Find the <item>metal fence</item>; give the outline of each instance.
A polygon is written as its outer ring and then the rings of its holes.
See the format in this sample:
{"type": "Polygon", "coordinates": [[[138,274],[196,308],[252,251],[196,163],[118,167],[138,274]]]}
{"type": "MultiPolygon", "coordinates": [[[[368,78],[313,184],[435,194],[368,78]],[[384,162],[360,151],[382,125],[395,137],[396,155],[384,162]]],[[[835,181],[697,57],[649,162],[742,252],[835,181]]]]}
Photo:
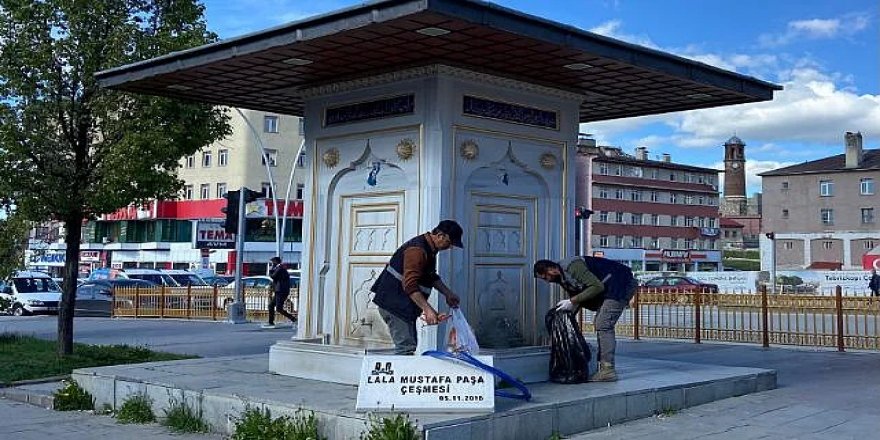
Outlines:
{"type": "MultiPolygon", "coordinates": [[[[650,291],[643,290],[635,296],[616,327],[617,334],[635,339],[648,338],[688,339],[698,343],[705,340],[729,342],[758,343],[766,347],[772,344],[806,346],[833,347],[840,351],[851,349],[880,350],[880,298],[844,296],[839,287],[833,296],[778,294],[769,294],[764,287],[760,292],[748,294],[686,293],[673,293],[660,290],[650,291]]],[[[583,330],[593,332],[592,312],[584,311],[583,330]]]]}
{"type": "MultiPolygon", "coordinates": [[[[136,287],[119,287],[114,289],[112,313],[113,317],[154,318],[165,318],[223,320],[227,318],[226,307],[234,301],[235,292],[233,288],[202,286],[178,287],[157,286],[148,288],[136,287]]],[[[267,289],[245,288],[244,293],[247,319],[253,321],[267,321],[271,292],[267,289]]],[[[290,296],[285,304],[285,309],[292,313],[297,309],[298,289],[292,289],[290,296]]]]}

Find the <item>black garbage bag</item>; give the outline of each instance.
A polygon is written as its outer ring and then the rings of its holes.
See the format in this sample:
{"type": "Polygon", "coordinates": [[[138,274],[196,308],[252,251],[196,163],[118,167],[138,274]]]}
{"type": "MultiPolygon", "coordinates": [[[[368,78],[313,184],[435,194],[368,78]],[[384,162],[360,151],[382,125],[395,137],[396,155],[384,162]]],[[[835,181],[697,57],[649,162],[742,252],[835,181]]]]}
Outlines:
{"type": "Polygon", "coordinates": [[[549,310],[545,316],[545,324],[551,340],[550,373],[550,381],[557,383],[569,384],[586,382],[590,374],[591,351],[578,326],[573,313],[565,311],[557,311],[553,308],[549,310]]]}

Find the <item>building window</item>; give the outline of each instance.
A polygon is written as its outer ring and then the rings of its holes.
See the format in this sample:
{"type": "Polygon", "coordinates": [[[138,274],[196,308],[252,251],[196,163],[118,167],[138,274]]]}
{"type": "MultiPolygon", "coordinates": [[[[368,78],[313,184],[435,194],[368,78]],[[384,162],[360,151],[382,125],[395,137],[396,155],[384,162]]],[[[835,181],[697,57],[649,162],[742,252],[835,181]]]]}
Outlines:
{"type": "Polygon", "coordinates": [[[211,151],[204,151],[202,154],[202,166],[205,167],[211,167],[212,155],[211,151]]]}
{"type": "Polygon", "coordinates": [[[206,200],[205,199],[210,199],[210,185],[208,184],[201,184],[200,187],[200,199],[206,200]]]}
{"type": "Polygon", "coordinates": [[[656,180],[657,179],[659,178],[659,170],[657,169],[652,169],[651,172],[651,178],[656,180]]]}
{"type": "Polygon", "coordinates": [[[874,188],[874,182],[873,178],[861,178],[860,181],[860,195],[873,195],[875,191],[874,188]]]}
{"type": "Polygon", "coordinates": [[[833,181],[829,180],[820,180],[819,184],[819,188],[820,196],[826,197],[833,196],[833,181]]]}
{"type": "Polygon", "coordinates": [[[226,183],[217,183],[216,186],[216,198],[223,198],[223,197],[227,192],[227,187],[226,183]]]}
{"type": "Polygon", "coordinates": [[[686,216],[685,217],[685,226],[687,227],[691,227],[695,226],[694,217],[686,216]]]}
{"type": "Polygon", "coordinates": [[[622,174],[622,167],[621,165],[617,165],[615,168],[615,176],[621,176],[622,174]]]}
{"type": "Polygon", "coordinates": [[[298,157],[297,158],[297,167],[303,168],[304,166],[305,168],[305,151],[302,151],[298,157]]]}
{"type": "Polygon", "coordinates": [[[218,152],[218,166],[227,166],[228,162],[228,149],[219,149],[218,152]]]}
{"type": "Polygon", "coordinates": [[[193,190],[193,185],[186,185],[183,192],[183,196],[185,200],[192,200],[193,198],[193,194],[194,188],[193,190]]]}
{"type": "Polygon", "coordinates": [[[269,166],[273,167],[277,166],[277,157],[278,153],[277,150],[271,149],[264,149],[261,160],[261,164],[264,166],[268,164],[269,166]]]}
{"type": "Polygon", "coordinates": [[[692,249],[693,247],[693,240],[691,239],[685,239],[684,244],[684,249],[692,249]]]}
{"type": "Polygon", "coordinates": [[[296,199],[301,201],[304,197],[304,184],[297,184],[296,189],[296,199]]]}
{"type": "Polygon", "coordinates": [[[599,194],[599,198],[607,199],[608,197],[608,192],[607,188],[603,187],[601,189],[600,187],[598,194],[599,194]]]}
{"type": "Polygon", "coordinates": [[[875,246],[875,242],[873,241],[867,240],[869,241],[864,241],[863,244],[864,249],[869,250],[873,249],[875,246]]]}
{"type": "Polygon", "coordinates": [[[789,188],[789,182],[787,181],[783,181],[781,184],[781,189],[784,190],[788,190],[789,188]]]}
{"type": "Polygon", "coordinates": [[[602,247],[608,247],[609,245],[609,237],[607,236],[600,236],[599,239],[599,246],[602,247]]]}
{"type": "Polygon", "coordinates": [[[278,116],[270,116],[266,115],[268,116],[264,116],[264,133],[279,133],[279,121],[278,116]]]}
{"type": "Polygon", "coordinates": [[[669,180],[672,181],[676,181],[676,177],[675,173],[670,173],[670,175],[669,180]]]}
{"type": "Polygon", "coordinates": [[[271,184],[264,181],[261,185],[261,190],[264,198],[269,198],[271,199],[273,197],[271,184]]]}
{"type": "Polygon", "coordinates": [[[615,199],[621,200],[625,198],[624,195],[624,190],[619,188],[615,190],[615,199]]]}
{"type": "Polygon", "coordinates": [[[659,198],[658,196],[658,192],[656,191],[651,191],[650,194],[650,201],[653,202],[657,202],[659,198]]]}
{"type": "Polygon", "coordinates": [[[643,177],[643,169],[640,167],[632,167],[630,171],[631,176],[639,178],[643,177]]]}
{"type": "Polygon", "coordinates": [[[608,223],[609,219],[609,213],[606,211],[601,211],[599,214],[599,222],[604,223],[608,223]]]}
{"type": "Polygon", "coordinates": [[[631,237],[629,241],[629,247],[632,248],[640,248],[641,246],[641,240],[637,237],[631,237]]]}
{"type": "Polygon", "coordinates": [[[603,162],[599,164],[599,174],[602,175],[608,175],[608,164],[603,162]]]}
{"type": "Polygon", "coordinates": [[[631,224],[636,225],[641,225],[642,223],[642,214],[631,214],[631,224]]]}
{"type": "Polygon", "coordinates": [[[618,237],[615,237],[615,243],[617,248],[623,248],[624,244],[624,237],[620,236],[616,236],[618,237]]]}
{"type": "Polygon", "coordinates": [[[651,217],[651,224],[655,226],[660,226],[660,216],[657,214],[652,214],[651,217]]]}
{"type": "Polygon", "coordinates": [[[833,242],[829,241],[824,241],[823,244],[823,249],[828,250],[832,249],[833,245],[833,242]]]}
{"type": "Polygon", "coordinates": [[[660,245],[660,241],[658,237],[653,237],[649,238],[649,248],[652,249],[659,249],[660,245]]]}
{"type": "Polygon", "coordinates": [[[874,208],[861,208],[861,220],[862,224],[870,224],[874,223],[874,208]]]}
{"type": "Polygon", "coordinates": [[[782,209],[782,218],[784,219],[788,219],[789,217],[789,210],[787,209],[782,209]]]}
{"type": "Polygon", "coordinates": [[[670,193],[670,199],[669,199],[671,204],[677,204],[678,202],[678,195],[674,193],[670,193]]]}
{"type": "Polygon", "coordinates": [[[702,217],[698,217],[697,220],[698,220],[698,224],[697,225],[702,228],[702,227],[706,227],[706,218],[702,217]]]}
{"type": "Polygon", "coordinates": [[[686,173],[685,176],[685,182],[688,183],[693,183],[694,181],[694,175],[689,173],[686,173]]]}
{"type": "Polygon", "coordinates": [[[708,227],[712,228],[716,228],[717,226],[717,218],[709,218],[708,221],[708,227]]]}
{"type": "Polygon", "coordinates": [[[641,191],[636,190],[632,190],[630,194],[630,200],[633,201],[640,201],[642,200],[642,196],[641,191]]]}
{"type": "Polygon", "coordinates": [[[616,215],[616,223],[624,223],[624,213],[621,212],[617,212],[616,215]]]}
{"type": "Polygon", "coordinates": [[[689,194],[684,197],[685,202],[683,202],[687,205],[693,205],[694,200],[694,196],[689,194]]]}
{"type": "Polygon", "coordinates": [[[677,226],[679,225],[678,216],[672,215],[670,218],[670,226],[677,226]]]}
{"type": "Polygon", "coordinates": [[[821,209],[820,212],[821,223],[824,225],[833,225],[834,221],[833,220],[833,209],[821,209]]]}
{"type": "Polygon", "coordinates": [[[195,158],[195,156],[194,155],[190,155],[186,157],[185,163],[185,167],[188,168],[194,168],[195,158]]]}
{"type": "Polygon", "coordinates": [[[697,197],[697,204],[701,206],[704,205],[706,200],[704,196],[701,195],[697,197]]]}
{"type": "Polygon", "coordinates": [[[783,241],[783,248],[787,250],[792,250],[794,246],[792,241],[783,241]]]}

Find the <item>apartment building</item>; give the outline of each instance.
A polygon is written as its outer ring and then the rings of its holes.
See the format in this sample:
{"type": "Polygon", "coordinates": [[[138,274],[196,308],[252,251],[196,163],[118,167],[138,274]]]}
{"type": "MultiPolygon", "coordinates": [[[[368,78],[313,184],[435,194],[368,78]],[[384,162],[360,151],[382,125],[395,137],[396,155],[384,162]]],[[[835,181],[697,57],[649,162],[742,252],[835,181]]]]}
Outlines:
{"type": "Polygon", "coordinates": [[[582,141],[579,150],[581,156],[579,169],[577,203],[590,207],[593,213],[588,222],[589,253],[623,262],[635,270],[672,271],[721,270],[718,176],[718,170],[673,163],[669,154],[664,154],[661,160],[649,160],[647,148],[638,147],[635,155],[625,154],[621,149],[612,147],[597,147],[591,142],[582,141]]]}
{"type": "MultiPolygon", "coordinates": [[[[268,259],[277,254],[274,217],[276,210],[282,212],[291,169],[304,170],[305,156],[295,156],[303,138],[301,118],[248,110],[229,109],[232,135],[182,159],[179,176],[186,183],[177,200],[153,201],[143,206],[132,206],[89,222],[84,228],[82,250],[92,257],[98,255],[90,265],[97,267],[131,268],[135,267],[179,269],[208,268],[222,273],[234,270],[235,251],[231,249],[232,237],[222,233],[220,222],[224,215],[220,210],[226,206],[225,193],[243,186],[260,191],[268,198],[248,205],[247,213],[249,228],[245,239],[244,274],[264,274],[268,259]],[[277,206],[271,199],[274,187],[279,199],[277,206]],[[205,230],[215,239],[206,244],[205,230]]],[[[304,172],[295,173],[286,213],[288,217],[285,234],[284,259],[296,267],[301,259],[302,200],[304,172]]]]}
{"type": "Polygon", "coordinates": [[[848,270],[871,269],[874,257],[880,252],[880,230],[877,220],[880,199],[876,186],[880,180],[880,149],[863,150],[861,133],[847,133],[845,137],[845,153],[762,173],[763,213],[763,232],[774,232],[775,241],[761,236],[762,269],[767,270],[772,266],[770,247],[775,244],[776,269],[839,269],[848,270]]]}

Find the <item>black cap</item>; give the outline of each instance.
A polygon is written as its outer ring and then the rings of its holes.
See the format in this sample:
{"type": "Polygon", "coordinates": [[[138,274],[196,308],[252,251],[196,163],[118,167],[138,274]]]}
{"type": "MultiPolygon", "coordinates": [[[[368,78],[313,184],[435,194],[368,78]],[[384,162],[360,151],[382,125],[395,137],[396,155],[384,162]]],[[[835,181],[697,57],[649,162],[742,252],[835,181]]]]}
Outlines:
{"type": "Polygon", "coordinates": [[[459,224],[453,220],[442,220],[437,226],[434,230],[438,232],[442,232],[447,234],[450,238],[452,246],[463,248],[463,245],[461,239],[463,234],[463,230],[459,224]]]}

